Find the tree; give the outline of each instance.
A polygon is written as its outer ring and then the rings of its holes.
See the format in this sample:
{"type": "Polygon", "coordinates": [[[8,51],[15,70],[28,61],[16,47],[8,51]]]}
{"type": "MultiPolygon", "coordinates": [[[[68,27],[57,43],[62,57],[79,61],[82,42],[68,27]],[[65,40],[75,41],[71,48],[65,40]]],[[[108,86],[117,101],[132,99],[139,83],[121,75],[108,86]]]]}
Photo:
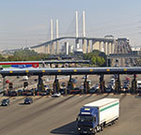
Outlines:
{"type": "Polygon", "coordinates": [[[20,49],[22,50],[15,51],[13,55],[14,56],[10,56],[6,59],[9,61],[32,61],[44,59],[45,57],[49,57],[48,56],[47,54],[39,54],[36,52],[35,51],[26,49],[24,50],[20,49]]]}
{"type": "Polygon", "coordinates": [[[5,59],[0,53],[0,61],[5,61],[5,59]]]}
{"type": "Polygon", "coordinates": [[[83,58],[87,60],[91,60],[91,63],[96,66],[105,66],[106,65],[106,61],[107,57],[105,54],[106,53],[101,52],[98,50],[93,50],[92,52],[85,54],[84,54],[83,58]]]}

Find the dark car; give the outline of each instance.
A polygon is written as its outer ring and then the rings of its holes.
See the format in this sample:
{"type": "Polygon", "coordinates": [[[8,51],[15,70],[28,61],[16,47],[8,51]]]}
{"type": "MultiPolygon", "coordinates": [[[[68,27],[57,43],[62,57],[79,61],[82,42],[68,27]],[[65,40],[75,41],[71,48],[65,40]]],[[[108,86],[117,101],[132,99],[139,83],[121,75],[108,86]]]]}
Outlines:
{"type": "Polygon", "coordinates": [[[25,104],[29,104],[33,103],[33,99],[31,98],[25,98],[24,103],[25,104]]]}
{"type": "Polygon", "coordinates": [[[92,87],[89,91],[90,94],[96,93],[97,91],[98,90],[94,87],[92,87]]]}
{"type": "Polygon", "coordinates": [[[66,87],[66,83],[64,82],[62,82],[61,86],[64,87],[66,87]]]}
{"type": "Polygon", "coordinates": [[[64,95],[66,90],[65,88],[62,88],[58,91],[60,91],[61,95],[64,95]]]}
{"type": "Polygon", "coordinates": [[[106,94],[107,93],[111,93],[113,91],[112,87],[108,87],[106,88],[105,89],[106,94]]]}
{"type": "Polygon", "coordinates": [[[80,88],[77,87],[72,90],[70,90],[70,94],[80,94],[81,92],[80,88]]]}
{"type": "Polygon", "coordinates": [[[48,95],[47,94],[47,91],[41,91],[40,90],[39,95],[44,96],[48,95]]]}
{"type": "Polygon", "coordinates": [[[34,94],[33,95],[33,90],[24,90],[22,93],[22,95],[27,96],[33,96],[34,94]]]}
{"type": "Polygon", "coordinates": [[[129,86],[125,84],[121,90],[123,93],[128,93],[129,91],[129,86]]]}
{"type": "Polygon", "coordinates": [[[1,106],[8,106],[10,104],[10,100],[8,99],[3,99],[1,103],[1,106]]]}
{"type": "Polygon", "coordinates": [[[9,96],[17,96],[17,92],[15,91],[10,91],[9,94],[9,96]]]}
{"type": "Polygon", "coordinates": [[[19,96],[23,96],[22,95],[23,90],[21,89],[20,88],[17,92],[19,96]]]}

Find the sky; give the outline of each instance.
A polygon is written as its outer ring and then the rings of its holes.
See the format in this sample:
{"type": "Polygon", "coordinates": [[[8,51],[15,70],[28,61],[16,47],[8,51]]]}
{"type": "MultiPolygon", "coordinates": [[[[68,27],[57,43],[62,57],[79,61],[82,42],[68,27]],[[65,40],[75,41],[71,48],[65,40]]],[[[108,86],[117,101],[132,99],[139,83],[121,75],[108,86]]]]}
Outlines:
{"type": "MultiPolygon", "coordinates": [[[[49,40],[50,40],[50,20],[53,19],[55,28],[55,20],[58,19],[59,21],[59,36],[70,35],[75,35],[75,11],[77,10],[79,14],[79,35],[82,36],[82,15],[83,9],[86,13],[86,36],[91,37],[103,38],[106,35],[112,35],[116,38],[123,38],[121,37],[129,38],[131,46],[141,46],[141,0],[0,0],[0,50],[19,48],[24,47],[28,47],[40,44],[49,40]]],[[[54,35],[55,37],[55,30],[54,35]]]]}

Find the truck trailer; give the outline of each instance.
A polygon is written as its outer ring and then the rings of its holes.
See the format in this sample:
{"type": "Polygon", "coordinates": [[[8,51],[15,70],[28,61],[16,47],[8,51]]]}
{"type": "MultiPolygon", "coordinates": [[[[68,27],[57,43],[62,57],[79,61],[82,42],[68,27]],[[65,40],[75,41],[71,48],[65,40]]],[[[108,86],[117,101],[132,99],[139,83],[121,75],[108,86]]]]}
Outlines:
{"type": "Polygon", "coordinates": [[[77,120],[77,130],[79,134],[95,134],[100,131],[102,131],[105,126],[109,124],[113,124],[114,122],[118,120],[119,116],[119,99],[117,98],[105,98],[98,100],[84,105],[80,110],[80,112],[76,120],[77,120]]]}

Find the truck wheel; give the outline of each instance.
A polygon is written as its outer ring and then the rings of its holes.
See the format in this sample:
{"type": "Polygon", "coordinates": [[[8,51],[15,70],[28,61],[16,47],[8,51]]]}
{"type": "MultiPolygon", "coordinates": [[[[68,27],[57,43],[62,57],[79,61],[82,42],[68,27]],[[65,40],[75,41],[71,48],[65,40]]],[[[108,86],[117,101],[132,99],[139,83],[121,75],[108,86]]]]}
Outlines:
{"type": "Polygon", "coordinates": [[[97,126],[97,132],[100,132],[101,130],[101,126],[97,126]]]}
{"type": "Polygon", "coordinates": [[[95,127],[94,131],[94,135],[97,133],[97,129],[95,127]]]}
{"type": "Polygon", "coordinates": [[[101,125],[101,131],[103,131],[103,125],[101,125]]]}

